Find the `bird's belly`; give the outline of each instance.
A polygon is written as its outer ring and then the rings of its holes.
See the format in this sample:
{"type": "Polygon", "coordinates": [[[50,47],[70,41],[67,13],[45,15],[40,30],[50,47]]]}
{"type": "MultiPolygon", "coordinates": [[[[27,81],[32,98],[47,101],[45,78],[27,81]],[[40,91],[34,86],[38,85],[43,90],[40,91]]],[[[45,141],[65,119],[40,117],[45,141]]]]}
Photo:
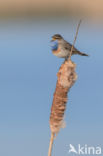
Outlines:
{"type": "Polygon", "coordinates": [[[58,50],[56,50],[52,51],[54,55],[58,57],[63,58],[67,57],[69,55],[69,51],[65,50],[62,50],[58,48],[58,50]]]}

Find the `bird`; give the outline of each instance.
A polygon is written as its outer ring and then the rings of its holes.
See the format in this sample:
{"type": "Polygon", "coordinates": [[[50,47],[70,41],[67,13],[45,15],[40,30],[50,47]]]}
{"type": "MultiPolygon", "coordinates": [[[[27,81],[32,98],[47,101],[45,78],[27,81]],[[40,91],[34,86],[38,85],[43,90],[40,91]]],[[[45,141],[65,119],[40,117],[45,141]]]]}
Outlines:
{"type": "MultiPolygon", "coordinates": [[[[51,45],[52,53],[56,56],[60,58],[65,58],[67,60],[70,55],[71,50],[72,46],[72,44],[68,42],[59,34],[56,34],[52,36],[51,45]]],[[[89,55],[81,52],[73,46],[73,48],[72,55],[77,54],[83,56],[87,56],[89,55]]]]}

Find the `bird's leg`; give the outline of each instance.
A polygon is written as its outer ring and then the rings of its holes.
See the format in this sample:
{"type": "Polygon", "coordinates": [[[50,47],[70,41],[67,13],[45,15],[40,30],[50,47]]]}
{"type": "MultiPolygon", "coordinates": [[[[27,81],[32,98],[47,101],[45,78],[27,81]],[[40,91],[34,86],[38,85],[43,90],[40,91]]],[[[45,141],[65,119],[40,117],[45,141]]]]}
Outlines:
{"type": "Polygon", "coordinates": [[[66,56],[65,59],[65,61],[67,61],[69,56],[66,56]]]}

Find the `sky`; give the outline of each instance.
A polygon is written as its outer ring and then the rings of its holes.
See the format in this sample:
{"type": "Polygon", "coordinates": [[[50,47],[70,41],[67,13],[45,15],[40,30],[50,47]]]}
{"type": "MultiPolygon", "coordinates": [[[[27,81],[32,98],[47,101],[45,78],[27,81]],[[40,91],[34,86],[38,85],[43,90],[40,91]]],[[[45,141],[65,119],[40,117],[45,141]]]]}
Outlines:
{"type": "MultiPolygon", "coordinates": [[[[37,19],[37,18],[26,19],[22,18],[10,18],[12,19],[0,20],[0,155],[3,156],[37,156],[43,156],[47,155],[48,151],[50,136],[49,119],[52,102],[57,79],[56,75],[63,60],[52,55],[50,44],[51,36],[56,33],[60,33],[68,41],[72,43],[76,31],[77,21],[64,18],[60,19],[54,18],[50,19],[46,18],[37,19]]],[[[77,64],[76,71],[78,75],[78,79],[68,94],[69,100],[67,104],[67,109],[65,115],[66,127],[60,131],[54,143],[53,151],[53,155],[68,156],[69,144],[78,145],[78,144],[92,146],[103,146],[103,74],[102,70],[103,62],[103,33],[102,24],[96,23],[92,23],[88,21],[83,21],[81,25],[75,46],[80,50],[90,55],[89,57],[73,56],[72,60],[77,64]]]]}

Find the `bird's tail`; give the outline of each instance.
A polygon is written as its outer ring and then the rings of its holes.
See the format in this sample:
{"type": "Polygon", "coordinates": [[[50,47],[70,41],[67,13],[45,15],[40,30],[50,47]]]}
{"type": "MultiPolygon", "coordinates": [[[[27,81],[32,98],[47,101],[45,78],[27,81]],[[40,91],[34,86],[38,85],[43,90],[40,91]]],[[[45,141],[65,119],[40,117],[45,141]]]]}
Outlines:
{"type": "Polygon", "coordinates": [[[89,56],[89,55],[81,52],[77,50],[78,51],[73,51],[73,54],[78,54],[82,56],[89,56]]]}

